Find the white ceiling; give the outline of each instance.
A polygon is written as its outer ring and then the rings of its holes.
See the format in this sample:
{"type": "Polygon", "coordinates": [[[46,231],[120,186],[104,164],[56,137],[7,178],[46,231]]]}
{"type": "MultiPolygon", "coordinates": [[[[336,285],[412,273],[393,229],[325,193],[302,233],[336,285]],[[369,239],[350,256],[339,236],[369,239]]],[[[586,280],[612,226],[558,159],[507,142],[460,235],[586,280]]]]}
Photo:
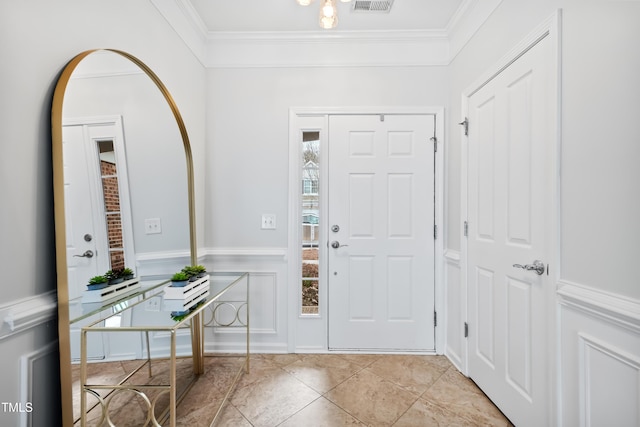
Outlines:
{"type": "Polygon", "coordinates": [[[335,30],[322,30],[318,25],[320,0],[316,0],[312,5],[304,7],[299,5],[295,0],[184,0],[186,4],[191,4],[192,8],[199,16],[208,32],[234,32],[273,31],[282,32],[293,31],[326,32],[336,31],[407,30],[447,30],[468,0],[395,0],[389,13],[373,13],[351,12],[351,3],[337,2],[339,23],[335,30]]]}

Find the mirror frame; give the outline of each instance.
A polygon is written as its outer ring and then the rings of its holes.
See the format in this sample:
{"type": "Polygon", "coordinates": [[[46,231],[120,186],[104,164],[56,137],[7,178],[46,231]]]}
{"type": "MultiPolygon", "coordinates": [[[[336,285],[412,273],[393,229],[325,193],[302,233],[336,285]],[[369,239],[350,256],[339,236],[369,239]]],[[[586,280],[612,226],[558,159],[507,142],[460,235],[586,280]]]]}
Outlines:
{"type": "Polygon", "coordinates": [[[62,421],[64,426],[73,426],[73,406],[69,319],[69,299],[66,246],[66,232],[63,163],[62,125],[63,105],[66,88],[73,72],[81,61],[92,53],[100,51],[108,51],[122,56],[137,65],[153,82],[158,88],[167,102],[179,128],[185,152],[187,171],[187,181],[189,220],[190,258],[192,266],[197,264],[197,256],[195,210],[194,180],[192,152],[185,124],[173,98],[158,76],[144,63],[136,57],[124,51],[113,49],[95,49],[85,51],[77,55],[65,66],[58,79],[53,95],[51,116],[54,205],[56,251],[58,319],[62,421]]]}

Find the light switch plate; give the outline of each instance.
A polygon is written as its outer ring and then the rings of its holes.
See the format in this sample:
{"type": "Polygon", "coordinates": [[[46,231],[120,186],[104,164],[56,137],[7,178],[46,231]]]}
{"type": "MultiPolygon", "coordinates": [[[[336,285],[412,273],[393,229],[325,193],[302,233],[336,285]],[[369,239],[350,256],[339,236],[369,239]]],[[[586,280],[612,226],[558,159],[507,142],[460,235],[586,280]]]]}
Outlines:
{"type": "Polygon", "coordinates": [[[265,230],[270,229],[276,229],[276,215],[274,214],[263,214],[262,217],[261,229],[265,230]]]}

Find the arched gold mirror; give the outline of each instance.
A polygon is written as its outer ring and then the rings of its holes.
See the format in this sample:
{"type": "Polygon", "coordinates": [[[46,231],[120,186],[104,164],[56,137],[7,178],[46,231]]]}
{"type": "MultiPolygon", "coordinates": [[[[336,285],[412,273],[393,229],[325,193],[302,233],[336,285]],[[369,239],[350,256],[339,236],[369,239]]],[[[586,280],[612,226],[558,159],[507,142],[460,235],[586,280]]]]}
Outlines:
{"type": "MultiPolygon", "coordinates": [[[[84,51],[72,59],[63,70],[55,88],[52,107],[52,147],[54,186],[60,348],[63,423],[70,426],[78,419],[72,375],[77,357],[80,320],[98,316],[101,310],[110,310],[113,299],[97,302],[85,299],[88,279],[111,270],[131,269],[136,277],[159,277],[176,265],[197,265],[192,155],[186,128],[174,100],[156,74],[140,60],[125,52],[109,49],[84,51]]],[[[89,354],[96,361],[140,357],[140,349],[126,347],[126,342],[90,343],[89,354]],[[118,355],[104,353],[110,349],[118,355]]]]}

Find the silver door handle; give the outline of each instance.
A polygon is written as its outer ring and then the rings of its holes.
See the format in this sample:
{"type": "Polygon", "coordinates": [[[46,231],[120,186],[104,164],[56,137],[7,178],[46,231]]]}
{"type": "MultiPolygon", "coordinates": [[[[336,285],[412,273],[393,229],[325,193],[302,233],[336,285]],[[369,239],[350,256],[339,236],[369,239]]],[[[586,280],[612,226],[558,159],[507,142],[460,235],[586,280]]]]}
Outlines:
{"type": "Polygon", "coordinates": [[[545,266],[543,262],[539,260],[536,260],[531,264],[522,265],[518,264],[514,264],[513,267],[517,268],[521,268],[525,270],[531,271],[535,271],[538,275],[540,275],[544,274],[545,270],[545,266]]]}
{"type": "Polygon", "coordinates": [[[94,255],[93,251],[89,250],[87,250],[81,255],[74,255],[74,257],[79,257],[92,258],[94,255]]]}
{"type": "Polygon", "coordinates": [[[349,245],[341,245],[338,241],[334,241],[330,244],[332,248],[337,249],[341,247],[345,247],[349,245]]]}

